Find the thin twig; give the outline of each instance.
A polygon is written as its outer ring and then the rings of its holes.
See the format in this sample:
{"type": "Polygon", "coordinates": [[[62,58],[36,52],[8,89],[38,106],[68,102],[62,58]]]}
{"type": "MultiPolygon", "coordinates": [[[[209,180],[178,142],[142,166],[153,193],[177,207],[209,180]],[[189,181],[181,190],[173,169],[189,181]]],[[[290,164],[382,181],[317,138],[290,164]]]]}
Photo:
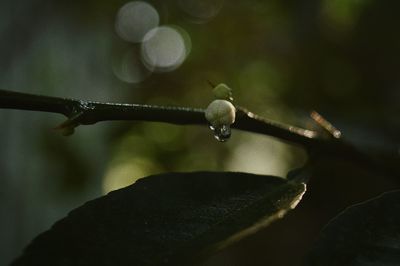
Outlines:
{"type": "MultiPolygon", "coordinates": [[[[73,132],[74,128],[80,125],[87,125],[96,123],[102,121],[121,120],[130,121],[147,121],[162,122],[181,125],[209,125],[204,115],[204,109],[191,108],[185,107],[159,106],[135,104],[105,103],[90,101],[86,101],[55,97],[44,96],[10,91],[0,90],[0,108],[12,109],[16,109],[57,113],[65,115],[68,119],[56,128],[65,129],[65,134],[69,134],[73,132]]],[[[258,133],[274,137],[303,147],[313,156],[333,156],[343,159],[348,158],[378,172],[384,169],[383,165],[361,152],[351,145],[340,138],[326,138],[325,134],[319,132],[279,123],[269,120],[252,113],[241,107],[237,107],[237,115],[236,120],[232,127],[238,129],[250,132],[258,133]]],[[[332,130],[333,126],[329,124],[323,123],[327,126],[326,130],[332,130]]],[[[395,176],[399,175],[388,169],[387,173],[395,176]]]]}
{"type": "Polygon", "coordinates": [[[337,129],[327,120],[317,112],[316,111],[312,111],[310,114],[310,117],[330,135],[335,138],[340,138],[341,136],[341,132],[337,129]]]}
{"type": "MultiPolygon", "coordinates": [[[[61,127],[93,124],[102,121],[120,120],[139,121],[148,121],[163,122],[181,125],[208,125],[208,121],[204,118],[204,110],[196,108],[161,106],[133,104],[105,103],[70,99],[37,95],[10,91],[0,90],[0,108],[17,109],[58,113],[65,115],[69,119],[58,127],[61,127]]],[[[288,125],[277,123],[266,119],[252,113],[243,108],[237,107],[237,119],[233,126],[235,128],[246,131],[264,134],[307,147],[318,140],[320,136],[317,132],[288,125]]]]}

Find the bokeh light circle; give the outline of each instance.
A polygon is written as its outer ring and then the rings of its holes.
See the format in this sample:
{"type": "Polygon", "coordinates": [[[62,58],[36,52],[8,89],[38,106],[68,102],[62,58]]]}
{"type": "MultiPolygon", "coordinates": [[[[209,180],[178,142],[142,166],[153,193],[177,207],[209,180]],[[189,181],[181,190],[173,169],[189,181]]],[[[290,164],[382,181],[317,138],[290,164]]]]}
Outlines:
{"type": "Polygon", "coordinates": [[[139,83],[143,81],[152,74],[152,70],[143,65],[142,60],[141,62],[140,54],[136,52],[132,49],[130,49],[124,53],[116,58],[113,63],[113,71],[115,75],[122,81],[128,83],[139,83]]]}
{"type": "Polygon", "coordinates": [[[119,36],[123,39],[130,42],[137,43],[141,42],[146,33],[150,30],[158,26],[159,22],[159,15],[156,9],[148,3],[141,1],[134,1],[126,4],[119,9],[116,19],[115,26],[116,31],[119,36]]]}
{"type": "Polygon", "coordinates": [[[178,0],[178,4],[181,9],[189,16],[192,22],[199,23],[203,23],[207,22],[216,16],[220,11],[223,6],[224,0],[178,0]]]}
{"type": "Polygon", "coordinates": [[[141,53],[144,64],[155,71],[162,72],[172,71],[181,65],[187,56],[190,50],[190,39],[188,34],[182,34],[183,29],[179,29],[169,26],[162,26],[151,30],[145,35],[141,48],[141,53]]]}

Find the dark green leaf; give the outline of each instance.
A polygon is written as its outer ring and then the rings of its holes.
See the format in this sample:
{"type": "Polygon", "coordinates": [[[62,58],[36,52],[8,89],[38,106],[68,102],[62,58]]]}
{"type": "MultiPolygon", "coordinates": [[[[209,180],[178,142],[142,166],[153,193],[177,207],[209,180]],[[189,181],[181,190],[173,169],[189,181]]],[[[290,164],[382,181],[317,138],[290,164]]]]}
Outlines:
{"type": "Polygon", "coordinates": [[[389,266],[400,265],[400,191],[395,191],[386,193],[381,196],[357,205],[350,207],[334,219],[324,228],[320,237],[311,253],[308,261],[308,265],[320,265],[327,266],[331,265],[368,266],[389,266]]]}
{"type": "Polygon", "coordinates": [[[279,177],[227,172],[194,172],[192,173],[171,173],[151,176],[142,179],[130,186],[110,193],[106,196],[93,200],[74,210],[65,218],[59,221],[48,231],[38,236],[27,248],[21,257],[16,260],[14,265],[150,265],[157,264],[190,265],[208,253],[260,228],[283,216],[287,210],[294,208],[305,191],[305,184],[295,180],[288,181],[279,177]]]}

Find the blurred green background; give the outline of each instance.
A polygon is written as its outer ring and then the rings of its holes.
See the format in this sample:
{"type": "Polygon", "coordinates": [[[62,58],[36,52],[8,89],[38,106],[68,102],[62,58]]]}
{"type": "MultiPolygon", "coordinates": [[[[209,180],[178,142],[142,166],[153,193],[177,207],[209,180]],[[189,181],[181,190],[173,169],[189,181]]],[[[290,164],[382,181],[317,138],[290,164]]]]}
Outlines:
{"type": "MultiPolygon", "coordinates": [[[[399,163],[400,37],[399,29],[400,23],[400,2],[376,0],[238,1],[183,0],[169,1],[82,1],[17,0],[0,2],[0,89],[63,97],[101,101],[185,106],[205,108],[213,98],[208,81],[228,84],[233,90],[235,103],[271,119],[306,127],[314,126],[307,115],[310,110],[318,110],[343,131],[345,137],[368,152],[383,158],[388,165],[395,166],[399,163]]],[[[288,170],[301,166],[306,160],[305,153],[299,148],[266,136],[234,131],[230,140],[225,143],[216,142],[208,128],[197,126],[181,126],[144,122],[107,122],[81,127],[69,138],[52,129],[64,120],[60,115],[13,110],[0,110],[0,266],[9,263],[35,235],[47,229],[70,210],[109,191],[125,186],[144,176],[163,172],[204,170],[239,171],[285,176],[288,170]]],[[[310,192],[298,209],[270,230],[264,230],[209,259],[205,265],[296,265],[307,250],[323,224],[349,204],[398,186],[398,180],[381,177],[345,162],[328,162],[320,165],[310,186],[310,192]]]]}

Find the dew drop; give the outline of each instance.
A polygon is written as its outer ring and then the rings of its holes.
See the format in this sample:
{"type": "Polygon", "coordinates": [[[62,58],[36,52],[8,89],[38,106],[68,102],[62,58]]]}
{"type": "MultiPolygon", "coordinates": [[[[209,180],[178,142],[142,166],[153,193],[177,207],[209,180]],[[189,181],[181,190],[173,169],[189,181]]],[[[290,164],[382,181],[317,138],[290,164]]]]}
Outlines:
{"type": "Polygon", "coordinates": [[[215,126],[209,125],[210,129],[213,131],[215,139],[216,139],[221,142],[225,142],[226,141],[230,138],[231,134],[231,129],[229,125],[215,126]]]}

